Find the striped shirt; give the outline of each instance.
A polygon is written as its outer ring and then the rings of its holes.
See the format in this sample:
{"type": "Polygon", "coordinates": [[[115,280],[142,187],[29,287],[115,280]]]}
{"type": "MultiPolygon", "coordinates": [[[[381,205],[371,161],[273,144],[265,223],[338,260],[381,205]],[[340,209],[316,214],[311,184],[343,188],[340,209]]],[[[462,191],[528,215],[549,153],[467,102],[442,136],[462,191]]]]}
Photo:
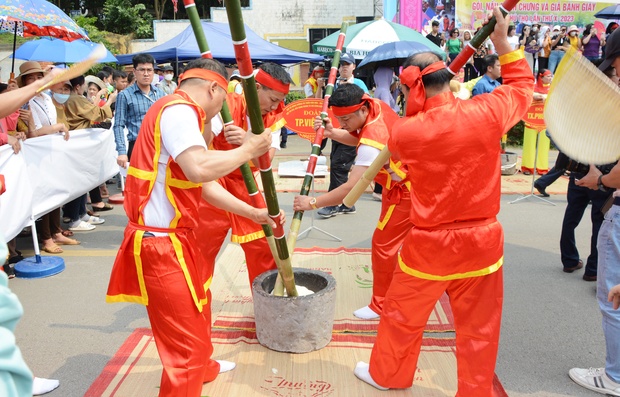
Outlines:
{"type": "Polygon", "coordinates": [[[114,127],[113,129],[115,138],[116,148],[119,155],[127,155],[127,149],[125,145],[124,132],[125,126],[128,131],[128,141],[132,142],[136,140],[143,119],[150,106],[165,95],[161,89],[151,85],[149,94],[147,95],[139,88],[137,84],[133,84],[120,92],[116,100],[116,105],[114,119],[114,127]]]}

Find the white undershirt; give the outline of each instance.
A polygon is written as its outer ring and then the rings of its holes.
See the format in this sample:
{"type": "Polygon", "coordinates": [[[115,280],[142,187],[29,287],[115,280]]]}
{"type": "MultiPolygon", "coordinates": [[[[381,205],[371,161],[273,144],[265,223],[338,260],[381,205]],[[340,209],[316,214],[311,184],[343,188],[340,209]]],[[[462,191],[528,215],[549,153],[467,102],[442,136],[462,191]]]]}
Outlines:
{"type": "MultiPolygon", "coordinates": [[[[158,172],[156,181],[149,200],[144,210],[144,225],[162,228],[169,228],[171,222],[175,215],[174,209],[165,192],[166,165],[171,155],[175,161],[178,156],[191,147],[198,146],[208,149],[201,133],[197,115],[194,109],[188,105],[180,104],[170,106],[164,109],[160,120],[161,138],[161,150],[158,162],[158,172]]],[[[157,235],[165,235],[165,233],[153,233],[157,235]]]]}
{"type": "MultiPolygon", "coordinates": [[[[218,115],[211,119],[211,128],[214,136],[218,136],[223,130],[223,121],[219,113],[218,115]]],[[[276,131],[272,131],[272,142],[271,147],[280,150],[280,138],[279,140],[280,134],[280,128],[276,131]]],[[[247,125],[250,125],[250,121],[248,116],[247,121],[247,125]]],[[[251,133],[251,129],[248,129],[248,133],[251,133]]]]}
{"type": "Polygon", "coordinates": [[[364,144],[359,145],[357,150],[357,154],[354,165],[359,166],[366,166],[364,167],[370,166],[380,153],[380,150],[374,147],[364,144]]]}

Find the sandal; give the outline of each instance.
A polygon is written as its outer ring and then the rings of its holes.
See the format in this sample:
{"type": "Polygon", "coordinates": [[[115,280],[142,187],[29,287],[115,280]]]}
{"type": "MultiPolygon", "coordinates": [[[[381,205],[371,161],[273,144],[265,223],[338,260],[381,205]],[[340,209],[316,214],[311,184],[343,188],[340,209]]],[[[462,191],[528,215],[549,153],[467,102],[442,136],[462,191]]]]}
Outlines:
{"type": "Polygon", "coordinates": [[[66,237],[70,237],[74,236],[74,233],[72,231],[68,230],[63,230],[62,233],[62,235],[66,237]]]}
{"type": "Polygon", "coordinates": [[[93,211],[109,211],[113,209],[114,209],[114,207],[107,203],[103,203],[103,205],[102,207],[98,207],[91,204],[93,211]]]}
{"type": "Polygon", "coordinates": [[[61,240],[53,239],[54,243],[57,245],[80,245],[80,242],[77,240],[64,237],[67,239],[65,240],[61,240]]]}
{"type": "Polygon", "coordinates": [[[52,254],[59,254],[64,252],[61,247],[60,247],[54,243],[53,245],[48,246],[44,246],[42,249],[42,251],[52,254]]]}

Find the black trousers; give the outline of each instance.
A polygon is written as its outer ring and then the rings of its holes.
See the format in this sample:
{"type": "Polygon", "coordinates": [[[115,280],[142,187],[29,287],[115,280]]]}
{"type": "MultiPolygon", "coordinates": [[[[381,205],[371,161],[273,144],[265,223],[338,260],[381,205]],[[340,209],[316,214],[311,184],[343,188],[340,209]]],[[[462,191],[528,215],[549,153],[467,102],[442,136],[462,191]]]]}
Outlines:
{"type": "Polygon", "coordinates": [[[564,267],[568,268],[576,266],[580,258],[575,239],[575,229],[579,224],[589,203],[592,202],[591,213],[592,228],[590,253],[586,262],[585,275],[593,276],[597,275],[598,252],[597,247],[597,242],[598,234],[604,218],[601,209],[607,199],[612,193],[611,191],[604,192],[575,185],[575,178],[579,179],[585,175],[572,173],[570,177],[567,195],[568,204],[566,208],[562,228],[560,241],[561,259],[564,267]]]}
{"type": "Polygon", "coordinates": [[[348,146],[332,140],[332,145],[330,159],[330,179],[329,192],[347,182],[349,173],[357,154],[355,146],[348,146]]]}

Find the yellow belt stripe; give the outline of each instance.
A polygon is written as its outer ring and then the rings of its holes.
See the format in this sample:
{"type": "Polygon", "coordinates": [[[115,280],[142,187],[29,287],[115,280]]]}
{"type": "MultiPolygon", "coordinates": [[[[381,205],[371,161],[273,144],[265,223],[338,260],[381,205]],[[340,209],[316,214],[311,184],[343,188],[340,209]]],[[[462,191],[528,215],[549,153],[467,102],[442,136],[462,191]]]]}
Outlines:
{"type": "Polygon", "coordinates": [[[402,259],[400,253],[398,258],[400,269],[405,273],[418,278],[436,281],[447,281],[461,279],[484,276],[491,274],[500,269],[503,264],[503,257],[501,258],[495,263],[485,268],[473,271],[462,273],[458,273],[442,276],[421,272],[407,266],[402,259]]]}
{"type": "Polygon", "coordinates": [[[383,219],[379,221],[376,228],[382,231],[388,222],[395,208],[396,204],[392,204],[388,209],[383,219]]]}
{"type": "Polygon", "coordinates": [[[240,236],[238,235],[234,235],[234,233],[231,237],[231,241],[238,244],[246,243],[257,240],[261,238],[265,237],[264,231],[261,230],[256,232],[240,236]]]}
{"type": "Polygon", "coordinates": [[[200,312],[202,312],[204,300],[198,300],[197,294],[196,292],[184,258],[182,245],[175,233],[168,233],[169,236],[173,245],[176,255],[184,275],[187,284],[191,294],[196,306],[200,312]]]}

